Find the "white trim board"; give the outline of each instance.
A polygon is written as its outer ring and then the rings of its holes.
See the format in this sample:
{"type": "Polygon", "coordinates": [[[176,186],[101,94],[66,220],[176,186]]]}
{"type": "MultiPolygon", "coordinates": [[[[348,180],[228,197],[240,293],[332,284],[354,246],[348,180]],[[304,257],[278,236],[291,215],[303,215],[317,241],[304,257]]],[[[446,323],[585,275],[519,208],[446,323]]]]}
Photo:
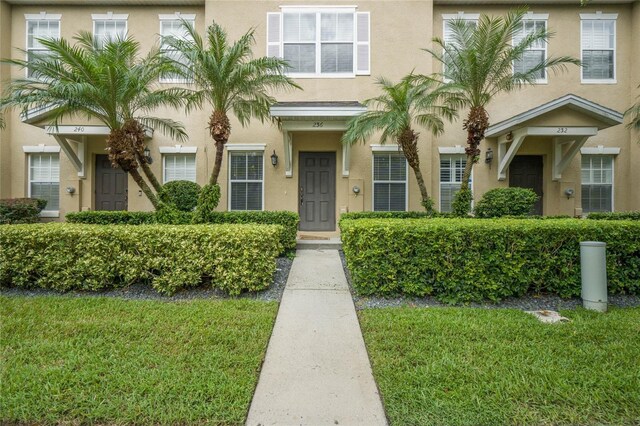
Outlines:
{"type": "Polygon", "coordinates": [[[374,144],[370,145],[372,151],[375,152],[402,152],[402,151],[401,147],[396,144],[383,145],[379,144],[374,144]]]}
{"type": "Polygon", "coordinates": [[[60,146],[53,146],[41,144],[39,145],[25,146],[21,147],[23,148],[23,152],[28,153],[59,153],[61,149],[60,150],[60,146]]]}
{"type": "Polygon", "coordinates": [[[157,148],[161,154],[195,154],[197,151],[197,147],[193,146],[188,146],[177,145],[173,146],[161,146],[157,148]]]}
{"type": "Polygon", "coordinates": [[[43,11],[38,14],[24,14],[25,20],[61,20],[62,14],[51,14],[43,11]]]}
{"type": "Polygon", "coordinates": [[[460,154],[465,154],[465,147],[464,147],[460,145],[456,145],[453,147],[438,147],[439,154],[451,155],[460,154]]]}
{"type": "Polygon", "coordinates": [[[226,147],[228,151],[265,151],[266,144],[227,144],[226,147]]]}
{"type": "Polygon", "coordinates": [[[617,147],[605,147],[601,145],[596,146],[598,147],[582,147],[580,150],[581,155],[616,155],[620,154],[621,148],[617,147]]]}
{"type": "Polygon", "coordinates": [[[583,20],[615,20],[619,17],[617,13],[609,13],[605,14],[600,11],[595,12],[597,13],[580,13],[580,19],[583,20]]]}

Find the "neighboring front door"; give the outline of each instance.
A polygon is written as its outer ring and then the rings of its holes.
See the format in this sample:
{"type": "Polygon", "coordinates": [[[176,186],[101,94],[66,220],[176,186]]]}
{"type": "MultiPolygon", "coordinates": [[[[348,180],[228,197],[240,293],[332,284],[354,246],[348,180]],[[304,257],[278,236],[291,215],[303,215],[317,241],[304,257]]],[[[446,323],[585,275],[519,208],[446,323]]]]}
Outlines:
{"type": "Polygon", "coordinates": [[[543,160],[542,156],[515,156],[509,168],[509,187],[518,187],[532,189],[539,197],[531,213],[537,215],[543,215],[543,160]]]}
{"type": "Polygon", "coordinates": [[[112,211],[119,210],[127,210],[128,181],[126,173],[121,169],[112,167],[107,155],[96,155],[95,180],[95,210],[108,210],[112,211]]]}
{"type": "Polygon", "coordinates": [[[301,152],[299,159],[299,195],[300,230],[307,231],[334,231],[336,223],[335,216],[336,156],[336,152],[301,152]]]}

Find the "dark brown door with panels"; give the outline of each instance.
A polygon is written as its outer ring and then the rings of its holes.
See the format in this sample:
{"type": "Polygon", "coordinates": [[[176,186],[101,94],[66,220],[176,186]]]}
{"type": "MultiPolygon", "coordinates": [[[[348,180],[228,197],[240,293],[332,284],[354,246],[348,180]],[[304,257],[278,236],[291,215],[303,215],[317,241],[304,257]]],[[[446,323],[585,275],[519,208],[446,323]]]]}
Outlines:
{"type": "Polygon", "coordinates": [[[107,210],[112,211],[123,210],[127,210],[128,183],[127,174],[121,169],[112,167],[107,155],[96,155],[95,174],[95,210],[107,210]]]}
{"type": "Polygon", "coordinates": [[[534,206],[531,214],[539,215],[543,214],[543,156],[515,156],[509,167],[509,187],[518,187],[531,189],[540,197],[534,206]]]}
{"type": "Polygon", "coordinates": [[[298,199],[300,218],[300,231],[334,231],[336,227],[336,152],[301,152],[299,158],[299,184],[298,199]]]}

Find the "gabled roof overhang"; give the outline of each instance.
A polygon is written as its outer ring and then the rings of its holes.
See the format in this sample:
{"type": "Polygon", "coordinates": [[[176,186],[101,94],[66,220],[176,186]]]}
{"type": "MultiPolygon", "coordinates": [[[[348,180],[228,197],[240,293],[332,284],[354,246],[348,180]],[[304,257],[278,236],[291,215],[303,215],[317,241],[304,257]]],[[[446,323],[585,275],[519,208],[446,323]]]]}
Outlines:
{"type": "Polygon", "coordinates": [[[623,115],[619,112],[596,103],[572,94],[568,94],[490,126],[485,134],[485,138],[498,138],[498,180],[505,180],[511,162],[527,137],[532,136],[548,138],[553,142],[552,177],[554,181],[560,180],[563,172],[590,137],[596,135],[598,131],[623,123],[623,115]]]}

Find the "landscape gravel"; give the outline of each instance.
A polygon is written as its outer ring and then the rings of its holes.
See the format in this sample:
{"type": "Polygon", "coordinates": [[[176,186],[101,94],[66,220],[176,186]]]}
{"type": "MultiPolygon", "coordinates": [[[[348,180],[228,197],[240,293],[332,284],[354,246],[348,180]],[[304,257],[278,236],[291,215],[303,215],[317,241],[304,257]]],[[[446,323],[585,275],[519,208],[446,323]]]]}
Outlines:
{"type": "MultiPolygon", "coordinates": [[[[522,297],[508,298],[499,302],[470,303],[462,306],[489,309],[518,309],[526,311],[541,310],[551,310],[574,309],[582,306],[582,299],[576,298],[564,299],[555,295],[526,295],[522,297]]],[[[408,307],[447,307],[451,305],[440,302],[433,297],[409,297],[405,296],[389,297],[358,296],[352,285],[350,273],[347,267],[344,252],[340,250],[340,256],[345,274],[350,287],[356,309],[360,310],[364,309],[407,306],[408,307]]],[[[635,307],[640,306],[640,296],[628,295],[609,295],[608,302],[611,306],[624,307],[635,307]]]]}
{"type": "MultiPolygon", "coordinates": [[[[37,288],[33,289],[17,288],[0,288],[0,295],[7,296],[49,296],[53,295],[71,297],[110,297],[140,300],[152,300],[177,301],[199,299],[227,299],[234,298],[222,291],[205,285],[194,288],[181,290],[171,296],[162,295],[148,285],[140,284],[135,284],[124,288],[96,291],[77,291],[61,292],[53,290],[37,288]]],[[[254,293],[244,293],[237,297],[267,301],[280,301],[293,261],[287,258],[278,258],[273,283],[268,289],[254,293]]]]}

